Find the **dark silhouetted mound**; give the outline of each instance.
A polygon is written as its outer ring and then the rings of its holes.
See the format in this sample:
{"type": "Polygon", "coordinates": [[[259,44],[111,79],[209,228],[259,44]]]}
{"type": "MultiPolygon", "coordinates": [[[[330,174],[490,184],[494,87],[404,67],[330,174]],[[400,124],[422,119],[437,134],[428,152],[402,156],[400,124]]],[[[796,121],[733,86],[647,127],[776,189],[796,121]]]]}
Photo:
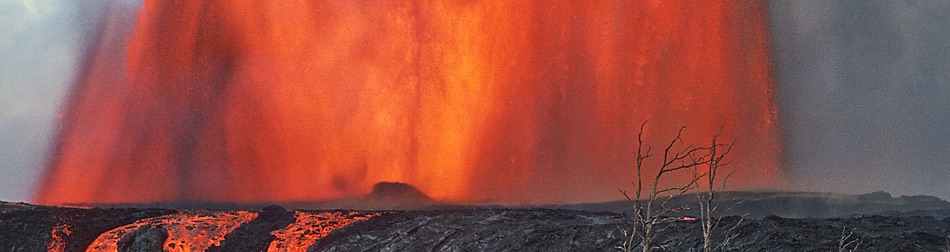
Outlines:
{"type": "Polygon", "coordinates": [[[381,182],[374,185],[372,192],[364,197],[360,205],[365,208],[376,209],[412,209],[434,205],[436,202],[418,189],[408,184],[395,182],[381,182]]]}

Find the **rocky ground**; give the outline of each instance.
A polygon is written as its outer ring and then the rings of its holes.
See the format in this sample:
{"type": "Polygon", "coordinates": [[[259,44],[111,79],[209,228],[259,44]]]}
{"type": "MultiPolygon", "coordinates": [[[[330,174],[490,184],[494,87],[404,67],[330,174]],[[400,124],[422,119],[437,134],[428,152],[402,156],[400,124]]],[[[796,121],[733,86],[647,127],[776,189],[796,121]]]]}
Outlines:
{"type": "MultiPolygon", "coordinates": [[[[193,212],[152,209],[84,209],[5,205],[0,221],[0,251],[11,251],[274,251],[611,251],[622,244],[622,228],[628,225],[623,214],[547,209],[507,209],[485,208],[446,210],[365,212],[349,211],[290,211],[277,207],[251,212],[193,212]],[[308,222],[303,216],[317,216],[308,222]]],[[[866,216],[822,219],[769,217],[761,219],[724,218],[715,239],[720,240],[728,235],[736,237],[726,247],[728,251],[836,251],[843,240],[860,251],[950,251],[950,219],[930,217],[866,216]]],[[[658,245],[662,247],[659,251],[696,251],[702,241],[697,222],[671,218],[658,227],[658,245]]]]}
{"type": "MultiPolygon", "coordinates": [[[[528,210],[494,209],[418,212],[394,212],[339,229],[310,247],[309,251],[561,251],[614,251],[622,244],[620,228],[625,225],[625,218],[612,214],[540,209],[528,210]]],[[[843,242],[850,251],[950,251],[950,219],[937,219],[933,217],[891,217],[875,216],[823,219],[794,219],[771,216],[763,219],[724,218],[714,240],[721,242],[726,236],[734,236],[733,240],[723,248],[727,251],[838,251],[843,242]]],[[[659,251],[698,251],[703,241],[698,222],[671,219],[660,225],[657,234],[659,251]]]]}
{"type": "MultiPolygon", "coordinates": [[[[550,206],[546,208],[463,207],[459,206],[426,206],[427,210],[356,211],[350,210],[318,211],[285,209],[278,206],[269,206],[259,210],[200,210],[144,208],[85,208],[40,206],[17,203],[0,203],[0,251],[617,251],[623,240],[623,229],[631,224],[624,211],[600,211],[593,205],[550,206]],[[566,208],[595,208],[585,210],[566,208]]],[[[732,236],[724,251],[842,251],[950,251],[950,211],[939,208],[949,203],[938,199],[925,197],[893,197],[881,193],[851,196],[791,193],[779,194],[771,193],[746,194],[747,209],[761,209],[754,213],[723,218],[713,238],[718,243],[732,236]],[[788,208],[794,208],[795,218],[775,216],[788,208]],[[768,202],[786,207],[768,206],[768,202]],[[849,213],[830,217],[831,213],[849,213]],[[777,209],[771,213],[762,209],[777,209]]],[[[671,216],[657,227],[657,251],[698,251],[702,242],[699,221],[688,219],[688,215],[671,216]]],[[[367,198],[375,202],[397,202],[401,196],[388,189],[367,198]]],[[[408,190],[415,205],[426,198],[398,184],[395,191],[408,190]]],[[[599,209],[615,208],[617,203],[603,203],[599,209]]]]}

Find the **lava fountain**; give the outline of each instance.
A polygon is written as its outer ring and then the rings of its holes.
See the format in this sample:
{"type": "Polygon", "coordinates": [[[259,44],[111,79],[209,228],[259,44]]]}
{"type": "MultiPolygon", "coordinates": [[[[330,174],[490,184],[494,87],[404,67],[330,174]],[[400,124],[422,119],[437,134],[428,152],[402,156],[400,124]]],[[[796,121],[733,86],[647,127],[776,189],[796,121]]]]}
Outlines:
{"type": "Polygon", "coordinates": [[[738,139],[730,186],[763,187],[782,182],[770,70],[766,9],[762,1],[588,1],[584,0],[506,1],[341,1],[281,0],[186,1],[146,0],[141,11],[112,11],[99,25],[69,99],[64,104],[58,136],[35,201],[48,204],[177,201],[269,202],[331,199],[366,194],[377,181],[410,183],[436,199],[466,202],[551,203],[618,199],[617,188],[629,188],[637,127],[648,118],[647,143],[659,147],[682,125],[688,125],[686,142],[704,143],[721,128],[725,137],[738,139]]]}

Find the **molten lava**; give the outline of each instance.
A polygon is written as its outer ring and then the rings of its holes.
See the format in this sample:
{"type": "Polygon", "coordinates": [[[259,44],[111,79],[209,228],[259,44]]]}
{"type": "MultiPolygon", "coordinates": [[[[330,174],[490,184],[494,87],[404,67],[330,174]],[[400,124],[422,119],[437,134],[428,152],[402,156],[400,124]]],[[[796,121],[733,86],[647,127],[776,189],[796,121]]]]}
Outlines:
{"type": "MultiPolygon", "coordinates": [[[[117,251],[122,240],[132,238],[131,240],[142,239],[141,234],[136,234],[136,230],[141,228],[162,229],[167,233],[167,238],[161,238],[160,242],[165,251],[204,251],[212,247],[220,246],[230,233],[260,216],[257,212],[238,211],[226,212],[197,211],[197,212],[181,213],[143,219],[130,224],[113,229],[101,234],[89,246],[86,251],[91,252],[117,251]]],[[[286,226],[271,232],[274,238],[268,245],[267,251],[305,251],[318,240],[326,236],[332,231],[350,224],[380,215],[380,213],[336,212],[305,212],[295,211],[294,215],[295,221],[286,226]]],[[[57,239],[57,245],[63,248],[62,239],[57,239]]]]}
{"type": "Polygon", "coordinates": [[[276,237],[269,245],[267,251],[305,251],[318,240],[324,238],[332,231],[343,227],[355,222],[365,220],[380,215],[379,213],[364,214],[356,212],[340,213],[342,212],[330,212],[310,213],[297,211],[295,214],[295,222],[281,229],[270,232],[276,237]]]}
{"type": "Polygon", "coordinates": [[[68,223],[68,220],[65,220],[59,217],[54,217],[55,223],[51,231],[50,236],[50,240],[46,248],[48,252],[61,252],[66,251],[66,244],[65,240],[71,233],[71,227],[68,223]]]}
{"type": "Polygon", "coordinates": [[[378,181],[396,181],[413,185],[435,199],[470,202],[540,203],[611,200],[619,198],[616,190],[630,185],[637,125],[648,119],[647,143],[659,147],[682,125],[688,125],[686,142],[704,143],[722,127],[726,138],[738,138],[730,186],[765,187],[784,180],[779,163],[765,4],[760,1],[597,1],[576,0],[514,1],[377,1],[289,0],[274,1],[146,0],[137,15],[117,10],[103,20],[69,100],[64,105],[59,137],[35,200],[40,203],[190,201],[262,202],[316,200],[363,195],[378,181]]]}
{"type": "Polygon", "coordinates": [[[144,226],[150,226],[154,228],[162,228],[168,231],[168,236],[163,245],[164,251],[204,251],[213,246],[218,246],[228,233],[257,217],[258,212],[236,211],[234,212],[203,212],[175,214],[139,220],[134,223],[111,230],[98,236],[96,240],[87,248],[87,252],[109,252],[118,250],[118,243],[123,237],[144,226]]]}

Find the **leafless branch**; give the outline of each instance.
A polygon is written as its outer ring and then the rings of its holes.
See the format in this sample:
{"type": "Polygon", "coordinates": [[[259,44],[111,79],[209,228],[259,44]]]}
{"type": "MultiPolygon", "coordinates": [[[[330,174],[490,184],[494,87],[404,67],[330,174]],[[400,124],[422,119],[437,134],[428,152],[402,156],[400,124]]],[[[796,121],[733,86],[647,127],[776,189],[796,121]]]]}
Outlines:
{"type": "MultiPolygon", "coordinates": [[[[694,178],[704,178],[702,185],[698,182],[695,186],[700,215],[699,217],[703,238],[703,252],[720,251],[734,238],[735,234],[731,235],[727,235],[724,239],[718,242],[714,242],[712,236],[715,230],[721,223],[723,215],[719,212],[718,193],[724,190],[729,177],[735,172],[733,171],[729,172],[721,181],[721,185],[717,188],[716,184],[719,178],[720,169],[731,162],[726,159],[735,144],[735,139],[730,143],[720,143],[719,141],[722,131],[722,127],[712,138],[711,145],[704,147],[705,155],[698,159],[694,159],[693,162],[701,162],[702,165],[694,166],[694,178]],[[697,170],[702,166],[706,167],[706,171],[701,173],[697,170]]],[[[739,203],[735,203],[724,212],[728,212],[739,203]]]]}
{"type": "Polygon", "coordinates": [[[863,241],[856,237],[852,237],[854,234],[854,229],[848,232],[846,227],[842,229],[841,237],[839,241],[839,245],[838,250],[840,252],[851,252],[856,251],[863,241]]]}
{"type": "MultiPolygon", "coordinates": [[[[648,184],[650,191],[644,191],[644,178],[643,170],[646,160],[652,156],[652,148],[644,144],[643,137],[646,121],[640,127],[637,137],[634,186],[635,190],[633,195],[623,190],[619,190],[633,206],[633,222],[628,229],[622,232],[625,236],[624,242],[620,248],[625,251],[633,251],[638,246],[642,252],[646,252],[663,247],[653,245],[656,225],[666,221],[666,215],[686,210],[688,206],[673,207],[669,205],[672,199],[679,197],[693,190],[702,188],[699,182],[715,174],[707,173],[699,175],[695,172],[698,167],[708,165],[724,165],[724,157],[732,150],[732,144],[718,144],[715,139],[720,135],[715,135],[712,144],[707,146],[695,146],[691,144],[686,144],[682,137],[685,130],[685,126],[679,128],[674,138],[670,140],[663,150],[663,157],[657,168],[656,172],[652,177],[652,184],[648,184]],[[690,169],[694,170],[693,178],[680,186],[668,186],[661,187],[662,180],[671,174],[690,169]],[[717,148],[726,148],[717,154],[717,148]]],[[[706,211],[710,210],[712,196],[709,196],[709,204],[705,204],[706,211]]],[[[711,222],[707,221],[704,227],[711,226],[711,222]]],[[[710,183],[710,192],[715,191],[710,183]]],[[[716,180],[712,177],[709,183],[716,180]]]]}

